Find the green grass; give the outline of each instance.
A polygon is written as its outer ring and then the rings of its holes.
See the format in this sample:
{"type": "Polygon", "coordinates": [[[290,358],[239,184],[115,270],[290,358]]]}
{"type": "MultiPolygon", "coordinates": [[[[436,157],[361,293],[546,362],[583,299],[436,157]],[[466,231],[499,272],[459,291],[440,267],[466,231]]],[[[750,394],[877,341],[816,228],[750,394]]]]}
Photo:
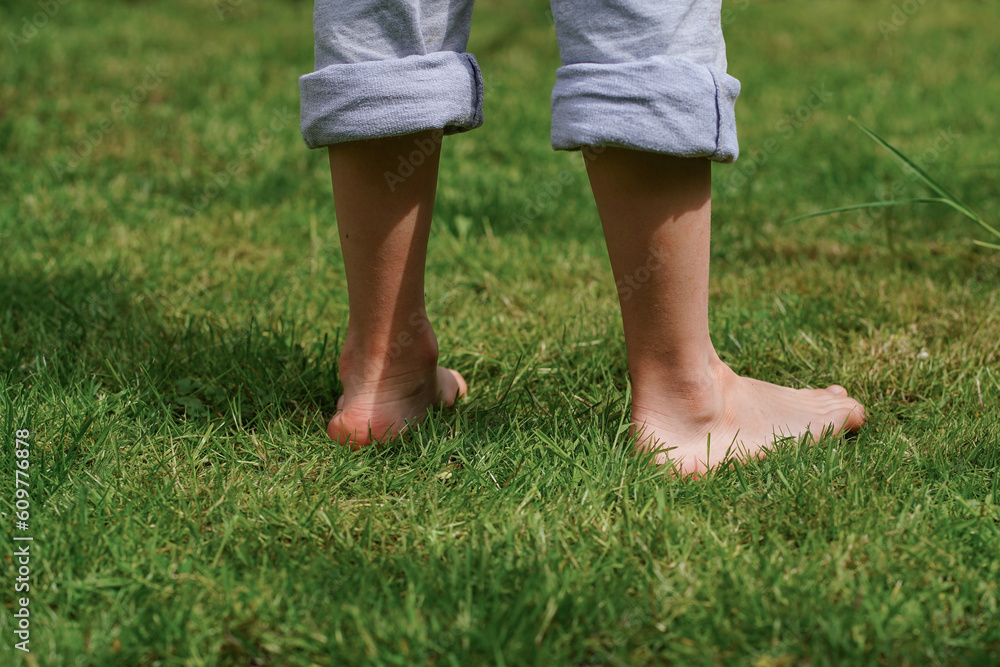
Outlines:
{"type": "MultiPolygon", "coordinates": [[[[625,357],[613,282],[580,156],[550,151],[548,105],[558,54],[545,3],[479,0],[471,43],[487,77],[486,126],[445,141],[426,292],[446,363],[464,372],[472,391],[457,410],[438,413],[394,446],[355,453],[330,446],[323,433],[339,391],[335,365],[348,307],[324,152],[305,150],[297,131],[297,76],[312,69],[310,3],[245,0],[221,21],[211,1],[66,3],[16,53],[8,39],[0,53],[0,493],[5,534],[14,534],[14,431],[31,430],[31,655],[14,650],[14,542],[5,538],[0,663],[38,665],[524,665],[791,664],[994,665],[1000,658],[1000,257],[969,242],[982,232],[948,207],[914,207],[791,222],[793,216],[877,198],[897,183],[903,199],[930,194],[846,120],[852,114],[922,165],[989,221],[997,220],[1000,99],[987,63],[1000,62],[1000,6],[979,2],[925,3],[897,32],[881,35],[894,10],[891,1],[728,2],[729,69],[745,86],[738,108],[743,159],[716,169],[711,328],[721,355],[739,372],[797,386],[846,385],[868,405],[871,423],[854,439],[778,449],[768,458],[685,483],[629,455],[625,357]],[[208,184],[235,159],[241,174],[216,192],[208,184]],[[830,97],[806,112],[814,87],[830,97]],[[565,171],[556,202],[543,199],[565,171]],[[266,141],[257,133],[286,115],[266,141]]],[[[5,34],[40,9],[33,1],[0,4],[5,34]]]]}
{"type": "MultiPolygon", "coordinates": [[[[896,158],[912,180],[918,181],[928,188],[937,196],[912,199],[896,199],[882,200],[840,207],[793,218],[790,222],[837,213],[856,211],[883,210],[887,208],[920,204],[937,204],[946,205],[958,212],[984,230],[995,240],[1000,240],[1000,231],[988,223],[979,215],[924,170],[920,165],[887,142],[874,131],[851,118],[861,131],[896,158]]],[[[977,239],[973,243],[1000,251],[1000,245],[977,239]]]]}

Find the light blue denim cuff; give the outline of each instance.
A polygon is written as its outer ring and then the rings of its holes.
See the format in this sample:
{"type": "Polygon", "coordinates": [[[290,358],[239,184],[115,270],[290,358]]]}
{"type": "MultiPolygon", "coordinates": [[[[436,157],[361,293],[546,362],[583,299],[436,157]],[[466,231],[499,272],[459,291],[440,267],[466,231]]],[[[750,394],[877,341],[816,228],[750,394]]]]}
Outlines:
{"type": "Polygon", "coordinates": [[[446,135],[466,131],[483,125],[483,83],[479,66],[472,54],[449,51],[393,59],[331,65],[300,77],[301,132],[306,144],[312,148],[361,139],[401,135],[429,129],[442,129],[446,135]]]}
{"type": "Polygon", "coordinates": [[[722,71],[681,58],[655,56],[639,61],[616,63],[576,63],[559,68],[552,94],[552,147],[558,150],[576,150],[588,145],[610,145],[687,157],[705,157],[718,162],[734,162],[739,153],[734,108],[740,89],[740,82],[722,71]]]}

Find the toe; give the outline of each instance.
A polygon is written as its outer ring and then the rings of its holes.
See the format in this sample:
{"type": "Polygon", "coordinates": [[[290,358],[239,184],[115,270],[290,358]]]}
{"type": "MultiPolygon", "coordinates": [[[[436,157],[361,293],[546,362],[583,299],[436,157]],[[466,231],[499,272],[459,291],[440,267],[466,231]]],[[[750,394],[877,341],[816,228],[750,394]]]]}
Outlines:
{"type": "Polygon", "coordinates": [[[455,398],[461,398],[467,395],[468,391],[467,383],[462,375],[456,371],[452,370],[451,372],[454,376],[457,382],[459,390],[455,398]]]}
{"type": "Polygon", "coordinates": [[[467,384],[462,375],[457,371],[450,369],[443,369],[449,377],[442,388],[442,392],[446,401],[446,405],[451,405],[457,400],[465,396],[468,390],[467,384]]]}
{"type": "Polygon", "coordinates": [[[864,425],[867,419],[866,409],[859,403],[856,403],[856,405],[852,411],[849,420],[850,430],[855,430],[864,425]]]}
{"type": "Polygon", "coordinates": [[[349,429],[344,422],[343,411],[338,411],[332,418],[328,425],[327,434],[331,439],[342,445],[350,447],[352,449],[357,449],[362,445],[358,442],[357,433],[357,429],[349,429]]]}
{"type": "Polygon", "coordinates": [[[827,387],[827,391],[831,392],[837,395],[844,396],[848,395],[847,389],[842,386],[834,384],[827,387]]]}
{"type": "Polygon", "coordinates": [[[839,412],[837,419],[837,425],[842,432],[855,431],[863,426],[867,418],[866,412],[863,406],[852,398],[839,412]]]}

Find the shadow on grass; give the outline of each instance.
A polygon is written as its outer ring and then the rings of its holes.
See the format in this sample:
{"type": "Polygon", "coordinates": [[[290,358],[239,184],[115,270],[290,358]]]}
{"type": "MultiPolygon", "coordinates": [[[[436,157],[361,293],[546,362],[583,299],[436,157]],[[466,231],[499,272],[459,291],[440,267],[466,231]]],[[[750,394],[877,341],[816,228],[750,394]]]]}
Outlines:
{"type": "Polygon", "coordinates": [[[14,382],[79,399],[114,396],[137,417],[217,420],[229,427],[252,429],[264,420],[310,421],[317,412],[331,414],[341,389],[336,370],[339,330],[306,344],[299,324],[282,320],[261,324],[251,320],[234,325],[205,316],[171,317],[162,312],[152,291],[120,271],[76,268],[52,273],[9,273],[0,277],[0,363],[14,382]]]}

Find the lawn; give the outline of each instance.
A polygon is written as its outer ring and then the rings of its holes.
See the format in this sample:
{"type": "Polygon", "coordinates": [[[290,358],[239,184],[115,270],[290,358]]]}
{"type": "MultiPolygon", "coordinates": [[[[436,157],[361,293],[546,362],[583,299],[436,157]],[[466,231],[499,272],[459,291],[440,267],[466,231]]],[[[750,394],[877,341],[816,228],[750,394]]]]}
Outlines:
{"type": "Polygon", "coordinates": [[[465,374],[471,391],[455,410],[439,411],[395,445],[353,453],[331,445],[323,433],[340,391],[335,362],[346,327],[347,301],[325,151],[307,151],[298,132],[298,76],[312,69],[311,3],[287,0],[159,0],[120,2],[5,0],[0,8],[0,371],[0,511],[5,538],[0,663],[32,665],[996,665],[1000,652],[1000,252],[973,245],[985,232],[945,206],[912,206],[788,222],[808,212],[883,198],[927,196],[928,190],[846,119],[851,115],[886,137],[994,223],[998,212],[1000,4],[989,2],[731,0],[724,5],[731,73],[742,81],[739,163],[715,166],[711,329],[720,354],[737,372],[800,387],[840,382],[867,404],[870,422],[856,438],[780,447],[767,458],[684,481],[630,454],[625,353],[613,280],[581,156],[549,148],[549,94],[559,58],[546,1],[479,0],[470,45],[485,72],[486,126],[445,140],[426,293],[445,362],[465,374]],[[23,598],[28,599],[29,654],[15,648],[23,598]]]}

